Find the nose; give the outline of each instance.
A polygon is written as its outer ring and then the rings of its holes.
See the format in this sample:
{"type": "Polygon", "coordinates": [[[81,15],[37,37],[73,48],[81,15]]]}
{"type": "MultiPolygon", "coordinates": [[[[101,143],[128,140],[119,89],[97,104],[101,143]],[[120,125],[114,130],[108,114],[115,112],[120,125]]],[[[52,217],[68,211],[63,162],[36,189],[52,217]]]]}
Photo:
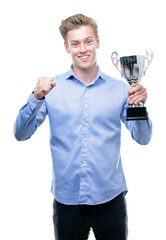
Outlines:
{"type": "Polygon", "coordinates": [[[80,45],[80,49],[79,49],[81,53],[83,53],[87,51],[87,49],[84,43],[81,43],[80,45]]]}

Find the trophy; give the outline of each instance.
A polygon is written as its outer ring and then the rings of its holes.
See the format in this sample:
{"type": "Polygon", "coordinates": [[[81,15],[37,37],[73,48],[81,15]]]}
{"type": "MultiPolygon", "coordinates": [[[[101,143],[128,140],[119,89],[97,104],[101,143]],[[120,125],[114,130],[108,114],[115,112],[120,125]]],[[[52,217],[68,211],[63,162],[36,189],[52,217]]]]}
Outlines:
{"type": "MultiPolygon", "coordinates": [[[[111,56],[112,62],[113,64],[118,70],[121,74],[121,76],[125,78],[129,84],[133,87],[133,84],[138,83],[141,81],[142,76],[146,74],[147,69],[151,63],[153,58],[153,53],[151,49],[147,49],[146,52],[146,57],[142,55],[138,55],[126,56],[118,58],[118,56],[117,52],[113,52],[111,56]],[[145,68],[145,59],[147,61],[147,65],[145,68]]],[[[142,102],[138,103],[140,104],[128,104],[126,117],[126,121],[133,120],[145,120],[148,118],[146,108],[142,102]]]]}

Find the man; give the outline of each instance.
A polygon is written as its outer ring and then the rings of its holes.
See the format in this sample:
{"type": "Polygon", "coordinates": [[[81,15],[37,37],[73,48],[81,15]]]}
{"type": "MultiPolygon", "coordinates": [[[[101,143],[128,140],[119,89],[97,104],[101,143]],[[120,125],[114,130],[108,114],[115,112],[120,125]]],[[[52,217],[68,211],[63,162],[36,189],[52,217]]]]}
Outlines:
{"type": "Polygon", "coordinates": [[[65,51],[71,55],[73,63],[70,70],[65,73],[52,78],[43,77],[39,78],[35,91],[31,94],[26,104],[21,109],[15,123],[14,130],[15,137],[19,140],[25,140],[31,137],[38,127],[48,114],[51,132],[50,143],[53,165],[53,178],[51,190],[54,196],[54,212],[53,216],[55,235],[55,240],[83,240],[88,239],[88,235],[91,227],[97,240],[127,240],[127,214],[125,198],[127,188],[122,165],[120,153],[121,121],[124,123],[131,133],[132,138],[139,143],[145,145],[150,141],[152,129],[152,125],[150,119],[143,121],[125,121],[126,113],[126,109],[128,102],[133,103],[146,102],[147,96],[146,89],[137,83],[130,91],[128,86],[121,81],[112,78],[104,74],[97,65],[96,52],[100,45],[96,23],[93,19],[81,14],[77,14],[62,21],[60,28],[61,35],[64,39],[65,51]]]}

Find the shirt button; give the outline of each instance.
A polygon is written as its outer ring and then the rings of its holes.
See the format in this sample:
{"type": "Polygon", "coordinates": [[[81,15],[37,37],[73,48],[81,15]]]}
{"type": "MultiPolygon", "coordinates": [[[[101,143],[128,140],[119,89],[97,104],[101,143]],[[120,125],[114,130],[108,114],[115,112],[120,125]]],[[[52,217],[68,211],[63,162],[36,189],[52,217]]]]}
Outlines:
{"type": "Polygon", "coordinates": [[[86,145],[88,143],[85,141],[83,141],[83,144],[86,145]]]}
{"type": "Polygon", "coordinates": [[[87,123],[86,122],[82,123],[85,125],[83,126],[87,126],[87,123]]]}
{"type": "Polygon", "coordinates": [[[81,181],[84,182],[86,180],[83,178],[81,178],[81,181]]]}
{"type": "Polygon", "coordinates": [[[29,118],[30,117],[27,113],[26,117],[29,118]]]}
{"type": "Polygon", "coordinates": [[[84,165],[86,162],[84,159],[83,161],[84,165]]]}

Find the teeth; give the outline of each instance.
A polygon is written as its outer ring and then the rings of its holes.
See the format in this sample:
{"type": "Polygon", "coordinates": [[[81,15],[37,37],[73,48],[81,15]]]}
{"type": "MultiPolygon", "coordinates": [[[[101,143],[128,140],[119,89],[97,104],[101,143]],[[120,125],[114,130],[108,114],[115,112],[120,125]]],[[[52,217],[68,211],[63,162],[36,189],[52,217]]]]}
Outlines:
{"type": "Polygon", "coordinates": [[[87,58],[88,58],[88,56],[81,56],[83,57],[79,57],[84,59],[87,58]]]}

